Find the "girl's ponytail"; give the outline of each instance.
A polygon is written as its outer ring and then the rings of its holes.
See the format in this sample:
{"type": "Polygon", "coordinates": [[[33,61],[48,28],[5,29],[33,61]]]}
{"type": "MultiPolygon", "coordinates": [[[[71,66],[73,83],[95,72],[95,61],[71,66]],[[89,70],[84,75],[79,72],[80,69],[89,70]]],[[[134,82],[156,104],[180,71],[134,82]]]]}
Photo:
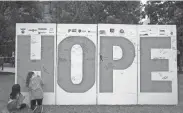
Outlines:
{"type": "Polygon", "coordinates": [[[29,87],[30,79],[31,79],[33,74],[35,73],[33,72],[29,72],[26,79],[26,87],[29,87]]]}

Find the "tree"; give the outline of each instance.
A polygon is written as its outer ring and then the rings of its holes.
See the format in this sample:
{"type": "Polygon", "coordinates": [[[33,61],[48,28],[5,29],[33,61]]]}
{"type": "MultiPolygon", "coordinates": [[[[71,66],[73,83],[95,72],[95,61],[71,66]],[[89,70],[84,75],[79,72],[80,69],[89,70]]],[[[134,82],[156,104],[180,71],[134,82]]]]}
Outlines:
{"type": "Polygon", "coordinates": [[[151,21],[151,24],[174,24],[174,13],[176,9],[176,6],[174,1],[164,1],[166,2],[158,1],[148,1],[146,5],[145,6],[145,14],[146,14],[150,17],[151,21]]]}
{"type": "MultiPolygon", "coordinates": [[[[103,2],[104,4],[104,11],[107,12],[109,19],[113,17],[117,22],[117,23],[126,24],[138,24],[138,23],[140,19],[141,5],[139,1],[119,1],[121,2],[117,1],[112,1],[108,2],[103,2]]],[[[108,22],[112,23],[111,21],[108,22]]]]}
{"type": "Polygon", "coordinates": [[[2,1],[4,2],[0,2],[0,23],[1,27],[0,32],[0,43],[1,45],[12,41],[14,45],[11,46],[15,47],[15,27],[16,23],[33,23],[42,22],[63,23],[72,23],[93,24],[101,23],[124,24],[138,24],[140,17],[141,6],[140,2],[136,1],[81,1],[58,1],[42,2],[36,1],[32,2],[24,1],[18,2],[6,1],[2,1]]]}
{"type": "Polygon", "coordinates": [[[181,62],[182,59],[179,59],[182,57],[183,53],[183,21],[183,2],[181,1],[170,1],[160,2],[162,1],[156,2],[158,1],[150,1],[145,5],[145,9],[144,13],[149,16],[150,16],[151,24],[162,24],[164,25],[169,24],[173,24],[177,26],[177,48],[180,52],[180,56],[178,58],[179,61],[178,62],[179,64],[183,64],[181,62]]]}
{"type": "MultiPolygon", "coordinates": [[[[145,5],[145,9],[144,13],[149,16],[150,16],[151,24],[160,24],[164,25],[171,24],[177,25],[177,35],[178,41],[183,39],[183,32],[182,34],[183,26],[183,2],[179,1],[167,1],[163,2],[159,1],[150,1],[145,5]]],[[[178,44],[179,46],[179,43],[178,44]]]]}
{"type": "Polygon", "coordinates": [[[42,17],[41,12],[39,5],[41,5],[37,2],[18,2],[2,1],[4,2],[0,2],[0,27],[1,25],[0,34],[0,39],[1,45],[9,42],[14,45],[10,45],[12,46],[14,50],[15,48],[15,28],[16,23],[25,23],[29,22],[30,23],[34,23],[40,21],[42,17]]]}
{"type": "Polygon", "coordinates": [[[105,23],[112,23],[131,24],[136,24],[139,22],[140,18],[140,9],[141,11],[140,4],[141,6],[140,2],[134,1],[109,1],[101,2],[103,1],[66,1],[68,2],[64,1],[59,2],[50,2],[51,6],[52,6],[50,15],[52,15],[52,22],[67,23],[86,23],[90,24],[105,23]]]}

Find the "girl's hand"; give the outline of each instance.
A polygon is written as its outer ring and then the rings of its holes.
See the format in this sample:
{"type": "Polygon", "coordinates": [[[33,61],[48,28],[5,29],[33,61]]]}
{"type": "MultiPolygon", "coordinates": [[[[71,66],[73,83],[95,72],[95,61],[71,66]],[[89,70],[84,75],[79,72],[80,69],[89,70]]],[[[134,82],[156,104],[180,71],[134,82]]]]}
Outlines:
{"type": "Polygon", "coordinates": [[[31,89],[32,88],[28,87],[28,91],[31,91],[31,89]]]}
{"type": "Polygon", "coordinates": [[[18,110],[20,107],[20,105],[18,105],[17,108],[18,110]]]}
{"type": "Polygon", "coordinates": [[[16,99],[18,99],[20,95],[18,93],[16,96],[16,99]]]}

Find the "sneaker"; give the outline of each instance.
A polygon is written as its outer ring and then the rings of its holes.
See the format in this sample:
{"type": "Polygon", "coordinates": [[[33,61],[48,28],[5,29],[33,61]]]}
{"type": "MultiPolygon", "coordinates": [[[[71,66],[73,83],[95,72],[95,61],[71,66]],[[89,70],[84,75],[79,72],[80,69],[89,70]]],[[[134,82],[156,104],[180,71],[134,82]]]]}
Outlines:
{"type": "Polygon", "coordinates": [[[36,107],[33,111],[33,113],[43,113],[43,106],[36,106],[36,107]]]}
{"type": "Polygon", "coordinates": [[[43,113],[43,106],[41,106],[41,113],[43,113]]]}
{"type": "Polygon", "coordinates": [[[36,113],[38,107],[36,106],[33,111],[33,113],[36,113]]]}
{"type": "Polygon", "coordinates": [[[39,110],[38,113],[43,113],[43,106],[41,106],[43,105],[39,106],[39,110]]]}

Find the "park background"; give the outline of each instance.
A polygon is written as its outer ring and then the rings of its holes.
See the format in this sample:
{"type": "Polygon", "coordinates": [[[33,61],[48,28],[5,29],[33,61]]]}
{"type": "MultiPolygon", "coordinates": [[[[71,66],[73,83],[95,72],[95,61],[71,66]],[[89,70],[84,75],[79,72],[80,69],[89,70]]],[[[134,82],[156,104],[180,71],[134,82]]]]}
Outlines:
{"type": "Polygon", "coordinates": [[[139,24],[148,23],[151,25],[177,25],[177,43],[178,55],[177,53],[178,61],[177,60],[178,68],[178,86],[179,102],[178,106],[132,106],[134,107],[126,106],[99,106],[101,107],[93,106],[47,106],[45,112],[60,113],[59,110],[64,113],[91,113],[104,112],[133,113],[151,112],[152,113],[183,113],[183,74],[181,74],[183,71],[183,1],[150,1],[146,2],[136,1],[44,1],[40,2],[32,1],[0,1],[0,61],[0,65],[4,67],[3,70],[0,66],[0,111],[6,105],[11,88],[14,83],[14,72],[15,34],[16,23],[67,23],[96,24],[100,23],[119,24],[139,24]]]}

